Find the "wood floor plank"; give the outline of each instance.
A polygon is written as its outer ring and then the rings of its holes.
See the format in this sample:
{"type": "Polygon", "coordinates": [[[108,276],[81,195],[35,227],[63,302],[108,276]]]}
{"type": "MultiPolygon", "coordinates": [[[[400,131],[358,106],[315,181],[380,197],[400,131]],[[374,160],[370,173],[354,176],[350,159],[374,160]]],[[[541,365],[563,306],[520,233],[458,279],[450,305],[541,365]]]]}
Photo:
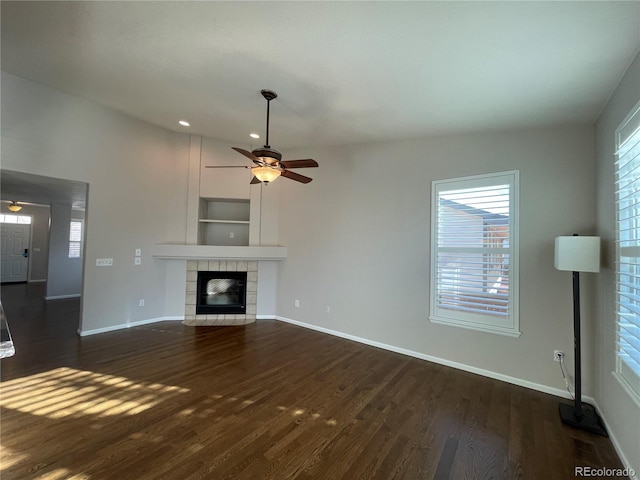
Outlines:
{"type": "Polygon", "coordinates": [[[2,297],[16,343],[17,356],[2,360],[0,455],[0,476],[3,480],[60,479],[105,480],[184,480],[188,479],[289,480],[547,479],[570,479],[576,466],[622,468],[609,439],[562,426],[557,413],[558,399],[542,393],[271,320],[240,327],[187,327],[177,322],[163,322],[87,337],[77,337],[78,300],[43,301],[43,285],[2,285],[2,297]]]}

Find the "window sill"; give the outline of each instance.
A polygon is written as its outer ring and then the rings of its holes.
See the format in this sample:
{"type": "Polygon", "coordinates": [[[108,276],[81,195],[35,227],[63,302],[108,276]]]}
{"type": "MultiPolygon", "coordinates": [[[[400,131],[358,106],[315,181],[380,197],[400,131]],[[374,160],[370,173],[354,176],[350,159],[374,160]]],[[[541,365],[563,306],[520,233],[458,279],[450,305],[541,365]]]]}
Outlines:
{"type": "Polygon", "coordinates": [[[513,329],[504,327],[485,325],[446,318],[431,316],[429,316],[429,320],[434,323],[450,326],[464,328],[489,333],[497,334],[516,338],[520,337],[521,333],[518,329],[513,329]]]}

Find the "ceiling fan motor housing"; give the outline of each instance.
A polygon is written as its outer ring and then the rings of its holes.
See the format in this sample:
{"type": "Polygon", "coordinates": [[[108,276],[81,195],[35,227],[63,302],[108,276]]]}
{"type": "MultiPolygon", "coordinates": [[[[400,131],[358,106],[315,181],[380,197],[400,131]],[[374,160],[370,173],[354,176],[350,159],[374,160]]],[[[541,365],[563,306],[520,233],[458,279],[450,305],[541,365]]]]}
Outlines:
{"type": "Polygon", "coordinates": [[[278,97],[277,93],[271,90],[266,89],[262,89],[264,90],[261,90],[261,93],[266,100],[269,101],[273,100],[274,99],[278,97]]]}
{"type": "Polygon", "coordinates": [[[255,156],[264,159],[265,162],[271,165],[277,164],[282,158],[282,154],[278,151],[267,146],[255,149],[251,152],[255,156]]]}

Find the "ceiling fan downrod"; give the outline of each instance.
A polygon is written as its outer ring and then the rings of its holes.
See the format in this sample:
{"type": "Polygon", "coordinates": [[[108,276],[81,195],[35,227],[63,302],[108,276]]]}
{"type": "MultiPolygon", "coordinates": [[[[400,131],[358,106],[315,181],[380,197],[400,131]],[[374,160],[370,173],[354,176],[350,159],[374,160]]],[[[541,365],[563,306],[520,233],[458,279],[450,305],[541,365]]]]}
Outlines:
{"type": "Polygon", "coordinates": [[[270,107],[270,101],[278,97],[277,96],[276,92],[270,90],[265,89],[260,92],[267,101],[267,107],[266,130],[266,144],[263,146],[266,148],[271,148],[269,144],[269,129],[270,107]]]}

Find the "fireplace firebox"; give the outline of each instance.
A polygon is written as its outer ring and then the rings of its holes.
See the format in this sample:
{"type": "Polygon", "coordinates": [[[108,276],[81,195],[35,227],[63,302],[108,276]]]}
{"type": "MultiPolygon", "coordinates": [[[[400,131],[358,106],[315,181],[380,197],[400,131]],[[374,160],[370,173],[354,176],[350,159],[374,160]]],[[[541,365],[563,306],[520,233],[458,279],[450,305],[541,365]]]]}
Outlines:
{"type": "Polygon", "coordinates": [[[198,271],[197,278],[197,293],[196,314],[246,314],[246,296],[247,272],[198,271]]]}

